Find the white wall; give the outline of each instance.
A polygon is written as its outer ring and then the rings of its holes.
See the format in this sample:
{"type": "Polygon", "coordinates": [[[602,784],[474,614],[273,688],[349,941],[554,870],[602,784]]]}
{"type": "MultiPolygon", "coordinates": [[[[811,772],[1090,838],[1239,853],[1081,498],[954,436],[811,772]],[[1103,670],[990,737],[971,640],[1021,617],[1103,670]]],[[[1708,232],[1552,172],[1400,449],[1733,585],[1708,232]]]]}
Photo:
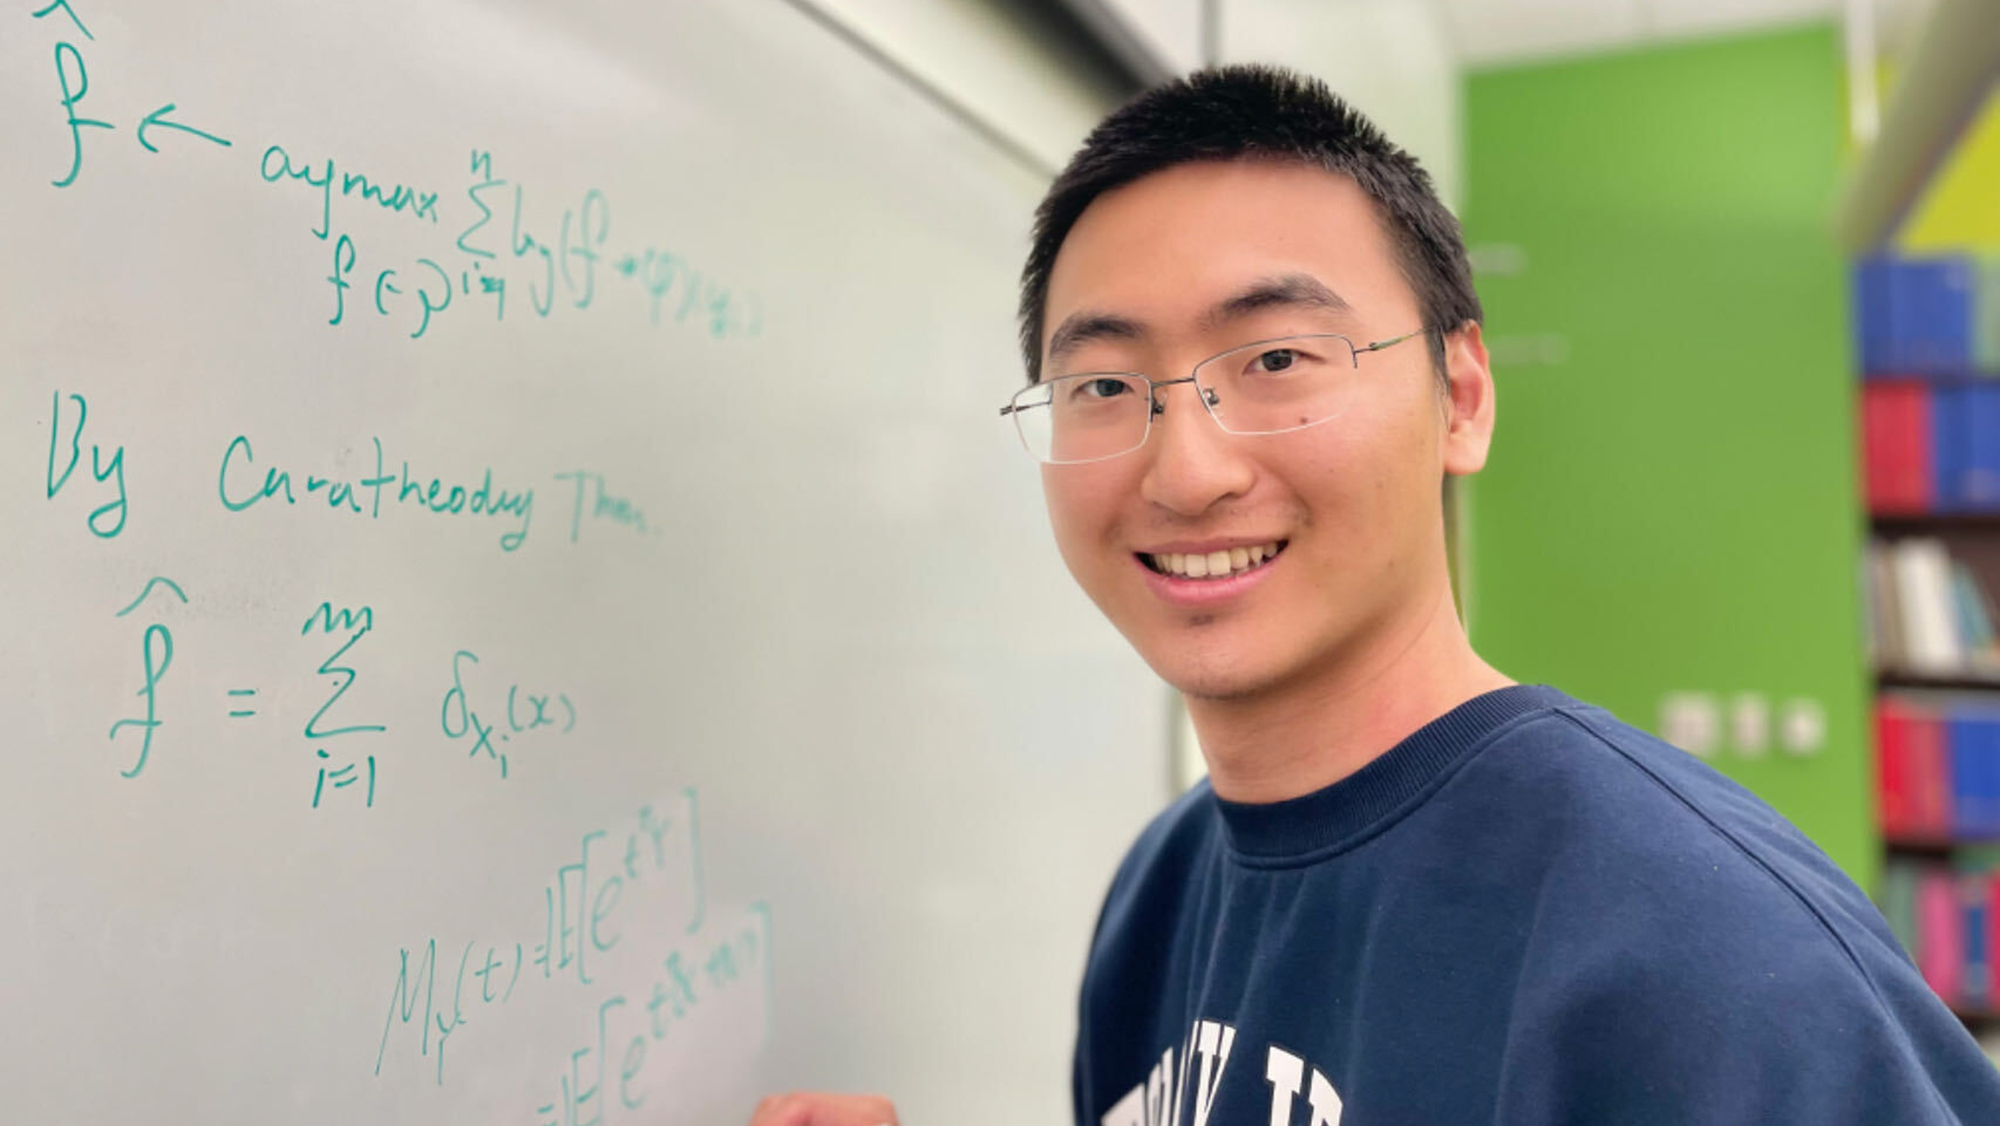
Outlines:
{"type": "MultiPolygon", "coordinates": [[[[1216,44],[1221,62],[1275,62],[1321,78],[1380,125],[1394,141],[1416,155],[1433,177],[1446,204],[1456,211],[1464,198],[1459,54],[1437,0],[1212,0],[1217,8],[1216,44]]],[[[1122,41],[1151,50],[1158,70],[1179,74],[1198,64],[1203,48],[1203,0],[1066,0],[1090,21],[1120,24],[1122,41]]]]}
{"type": "Polygon", "coordinates": [[[1459,70],[1443,21],[1432,4],[1421,0],[1223,0],[1219,42],[1224,61],[1264,61],[1290,66],[1319,77],[1378,124],[1392,140],[1415,155],[1432,176],[1445,203],[1457,212],[1464,199],[1462,103],[1459,70]]]}
{"type": "MultiPolygon", "coordinates": [[[[1447,205],[1457,210],[1463,197],[1461,101],[1458,63],[1442,16],[1432,0],[1219,0],[1218,38],[1224,61],[1271,61],[1321,77],[1368,115],[1430,170],[1447,205]]],[[[1124,99],[1119,78],[1021,8],[998,0],[806,0],[941,89],[1054,168],[1064,163],[1093,123],[1124,99]]],[[[1114,21],[1134,41],[1155,55],[1160,73],[1183,73],[1198,61],[1202,0],[1069,0],[1086,22],[1114,21]]]]}

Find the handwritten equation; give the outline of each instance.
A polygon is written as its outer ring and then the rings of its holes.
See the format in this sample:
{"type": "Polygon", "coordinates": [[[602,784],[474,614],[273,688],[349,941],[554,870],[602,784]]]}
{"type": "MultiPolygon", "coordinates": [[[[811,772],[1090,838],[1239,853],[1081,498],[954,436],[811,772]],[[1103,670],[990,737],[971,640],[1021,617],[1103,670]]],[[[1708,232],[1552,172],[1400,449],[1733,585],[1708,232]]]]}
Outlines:
{"type": "MultiPolygon", "coordinates": [[[[102,41],[128,33],[93,0],[35,0],[6,17],[48,67],[40,122],[62,144],[53,167],[28,169],[30,190],[72,208],[127,160],[147,178],[218,177],[276,212],[299,287],[313,296],[299,330],[396,342],[532,333],[542,321],[641,325],[721,354],[765,333],[758,292],[688,252],[671,231],[642,231],[593,178],[568,180],[556,191],[474,136],[442,145],[405,167],[309,139],[329,132],[302,121],[247,131],[158,70],[120,75],[102,41]]],[[[117,671],[109,691],[81,717],[91,770],[120,792],[141,790],[187,768],[218,730],[268,749],[282,765],[282,797],[332,829],[392,825],[396,814],[369,812],[408,799],[412,767],[440,758],[472,785],[513,790],[588,741],[613,708],[528,651],[454,632],[407,653],[410,618],[364,576],[323,577],[283,598],[212,589],[174,563],[147,562],[88,599],[81,614],[115,630],[78,639],[80,658],[117,671]],[[191,625],[225,617],[274,656],[232,666],[230,653],[191,625]]],[[[696,790],[585,833],[548,875],[532,914],[483,936],[401,935],[366,953],[388,994],[372,1069],[442,1087],[482,1025],[501,1022],[519,992],[574,997],[573,1046],[538,1073],[541,1096],[519,1110],[550,1126],[603,1122],[610,1107],[639,1112],[660,1082],[662,1042],[726,1024],[731,1007],[761,1000],[767,1030],[772,994],[772,910],[765,901],[709,909],[696,790]]],[[[280,425],[230,420],[168,456],[133,432],[120,400],[81,376],[58,375],[19,416],[46,431],[21,445],[45,470],[35,507],[110,560],[193,507],[229,526],[276,537],[385,537],[400,549],[455,537],[508,559],[533,543],[614,549],[668,532],[652,497],[598,462],[533,464],[508,447],[468,454],[420,430],[400,435],[368,425],[326,440],[280,425]],[[160,481],[189,482],[187,495],[156,495],[160,481]]]]}
{"type": "MultiPolygon", "coordinates": [[[[319,682],[319,702],[300,728],[301,743],[313,768],[309,807],[318,809],[348,789],[363,808],[374,808],[380,764],[375,749],[390,727],[357,710],[348,694],[361,679],[366,652],[361,645],[377,626],[374,607],[343,605],[327,600],[311,608],[298,630],[299,637],[316,640],[325,653],[308,674],[319,682]]],[[[497,766],[500,780],[509,777],[508,750],[516,740],[542,732],[540,742],[569,734],[578,728],[579,711],[568,691],[526,691],[519,682],[508,683],[502,696],[497,686],[478,681],[470,692],[467,679],[480,663],[476,653],[459,649],[450,657],[449,687],[442,690],[441,729],[446,740],[471,743],[468,757],[483,757],[497,766]],[[489,686],[502,703],[498,720],[482,719],[472,701],[489,686]]],[[[108,739],[124,748],[131,764],[118,772],[122,778],[138,779],[153,759],[156,739],[167,719],[161,702],[175,658],[174,633],[164,613],[191,600],[177,581],[157,575],[114,617],[125,618],[150,605],[161,619],[145,625],[137,639],[142,672],[136,696],[143,702],[140,714],[118,718],[109,726],[108,739]]],[[[225,706],[230,721],[252,720],[260,716],[260,688],[248,685],[226,689],[225,706]]]]}
{"type": "Polygon", "coordinates": [[[643,996],[617,992],[598,999],[586,1040],[555,1069],[552,1100],[533,1109],[538,1119],[552,1126],[598,1121],[614,1087],[610,1061],[617,1050],[615,1094],[623,1108],[637,1111],[645,1102],[643,1076],[649,1047],[666,1039],[674,1028],[695,1022],[711,1001],[754,981],[768,1005],[771,993],[771,914],[768,904],[754,902],[742,916],[716,920],[709,915],[702,869],[698,794],[690,787],[671,811],[643,805],[628,824],[583,833],[574,859],[557,867],[543,890],[539,920],[533,933],[511,941],[467,939],[440,957],[440,941],[435,935],[399,950],[373,1070],[380,1077],[395,1045],[403,1057],[424,1059],[425,1074],[439,1087],[447,1083],[449,1047],[479,1012],[503,1011],[521,987],[597,986],[591,964],[625,943],[659,942],[644,955],[656,971],[643,996]],[[632,899],[653,890],[657,898],[685,888],[687,917],[678,934],[661,937],[627,922],[632,899]]]}
{"type": "Polygon", "coordinates": [[[500,778],[508,777],[507,743],[547,727],[551,734],[566,735],[576,729],[577,711],[567,692],[525,692],[517,681],[507,687],[501,722],[484,721],[470,702],[465,679],[480,663],[477,653],[463,649],[452,654],[452,687],[445,693],[440,722],[445,737],[470,743],[468,758],[483,755],[497,765],[500,778]]]}
{"type": "MultiPolygon", "coordinates": [[[[252,173],[265,185],[293,192],[312,209],[306,233],[326,247],[327,326],[340,327],[368,321],[420,341],[461,315],[498,322],[547,319],[561,311],[579,315],[621,297],[606,295],[615,284],[630,292],[623,307],[642,311],[650,325],[691,328],[718,342],[759,337],[765,328],[762,301],[754,291],[724,283],[685,254],[643,238],[614,244],[611,199],[603,189],[590,188],[564,206],[532,207],[527,184],[502,173],[493,150],[467,146],[463,195],[348,165],[336,155],[302,152],[277,141],[261,147],[252,173]],[[429,254],[375,249],[363,227],[400,222],[399,234],[419,229],[439,240],[429,254]]],[[[199,147],[212,159],[238,160],[241,149],[220,131],[175,118],[180,106],[169,100],[131,122],[132,113],[103,108],[91,91],[87,47],[96,41],[75,0],[56,0],[30,14],[51,36],[52,79],[61,112],[49,124],[68,133],[68,165],[49,182],[56,191],[73,187],[84,174],[93,135],[116,133],[125,120],[141,148],[158,156],[168,133],[191,139],[172,146],[174,160],[199,147]]]]}

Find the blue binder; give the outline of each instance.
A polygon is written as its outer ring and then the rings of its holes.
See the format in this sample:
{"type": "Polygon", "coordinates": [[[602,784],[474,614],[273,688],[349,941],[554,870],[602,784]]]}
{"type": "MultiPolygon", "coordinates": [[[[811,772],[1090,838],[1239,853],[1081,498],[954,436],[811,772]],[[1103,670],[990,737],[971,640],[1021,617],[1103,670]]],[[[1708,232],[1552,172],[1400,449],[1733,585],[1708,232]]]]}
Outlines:
{"type": "Polygon", "coordinates": [[[1953,836],[1963,839],[1988,839],[2000,836],[2000,715],[1990,708],[1962,707],[1949,708],[1945,718],[1946,736],[1953,801],[1953,836]]]}
{"type": "Polygon", "coordinates": [[[1890,285],[1890,365],[1912,374],[1965,375],[1972,373],[1974,273],[1972,262],[1962,255],[1901,260],[1892,267],[1890,285]]]}
{"type": "Polygon", "coordinates": [[[1963,425],[1965,461],[1961,469],[1957,493],[1961,506],[1967,509],[1985,511],[2000,510],[2000,384],[1977,383],[1968,385],[1964,396],[1965,418],[1963,425]]]}
{"type": "Polygon", "coordinates": [[[1987,881],[1979,876],[1960,877],[1961,916],[1965,932],[1964,943],[1965,961],[1962,985],[1964,1000],[1976,1006],[1984,1006],[1992,998],[1992,954],[1989,944],[1987,881]]]}
{"type": "Polygon", "coordinates": [[[1945,383],[1933,387],[1931,396],[1933,448],[1934,508],[1942,512],[1963,511],[1970,507],[1965,488],[1968,472],[1973,462],[1973,431],[1971,388],[1965,384],[1945,383]]]}
{"type": "Polygon", "coordinates": [[[1889,363],[1890,323],[1890,285],[1894,262],[1889,258],[1878,256],[1860,259],[1853,268],[1852,287],[1853,322],[1856,328],[1858,358],[1864,379],[1896,374],[1889,363]]]}

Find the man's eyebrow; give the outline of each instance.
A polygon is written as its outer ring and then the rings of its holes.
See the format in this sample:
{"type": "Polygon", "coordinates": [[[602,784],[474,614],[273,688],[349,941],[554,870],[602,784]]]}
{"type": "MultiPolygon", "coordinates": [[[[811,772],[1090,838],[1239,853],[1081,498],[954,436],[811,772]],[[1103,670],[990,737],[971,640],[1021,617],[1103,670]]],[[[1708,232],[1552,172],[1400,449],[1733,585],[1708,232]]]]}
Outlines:
{"type": "MultiPolygon", "coordinates": [[[[1202,319],[1202,328],[1209,331],[1260,310],[1275,307],[1311,308],[1338,314],[1350,314],[1355,310],[1345,299],[1309,274],[1294,273],[1257,280],[1211,307],[1202,319]]],[[[1066,317],[1051,335],[1047,358],[1050,364],[1088,342],[1109,339],[1141,342],[1151,334],[1144,322],[1112,313],[1081,311],[1066,317]]]]}
{"type": "Polygon", "coordinates": [[[1350,314],[1355,310],[1344,298],[1310,275],[1294,273],[1259,280],[1213,306],[1203,319],[1204,329],[1213,329],[1250,314],[1270,307],[1305,307],[1338,314],[1350,314]]]}
{"type": "Polygon", "coordinates": [[[1072,314],[1059,325],[1051,336],[1047,359],[1052,363],[1085,343],[1099,339],[1142,340],[1149,334],[1146,326],[1140,322],[1120,315],[1084,311],[1072,314]]]}

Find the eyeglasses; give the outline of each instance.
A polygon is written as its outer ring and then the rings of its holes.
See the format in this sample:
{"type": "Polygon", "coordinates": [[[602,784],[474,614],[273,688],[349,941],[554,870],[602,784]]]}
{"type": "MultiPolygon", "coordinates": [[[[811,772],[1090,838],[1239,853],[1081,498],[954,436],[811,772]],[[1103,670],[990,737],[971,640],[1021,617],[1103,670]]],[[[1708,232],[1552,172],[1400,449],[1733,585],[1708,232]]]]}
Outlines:
{"type": "Polygon", "coordinates": [[[1193,383],[1207,412],[1225,432],[1241,435],[1284,433],[1317,425],[1336,416],[1345,403],[1360,353],[1378,351],[1423,334],[1422,329],[1359,347],[1340,334],[1299,335],[1258,341],[1217,354],[1197,364],[1188,377],[1158,381],[1132,372],[1097,372],[1066,375],[1044,380],[1017,393],[999,414],[1013,419],[1026,450],[1044,464],[1070,465],[1104,460],[1137,450],[1148,438],[1152,419],[1165,411],[1157,392],[1176,383],[1193,383]]]}

